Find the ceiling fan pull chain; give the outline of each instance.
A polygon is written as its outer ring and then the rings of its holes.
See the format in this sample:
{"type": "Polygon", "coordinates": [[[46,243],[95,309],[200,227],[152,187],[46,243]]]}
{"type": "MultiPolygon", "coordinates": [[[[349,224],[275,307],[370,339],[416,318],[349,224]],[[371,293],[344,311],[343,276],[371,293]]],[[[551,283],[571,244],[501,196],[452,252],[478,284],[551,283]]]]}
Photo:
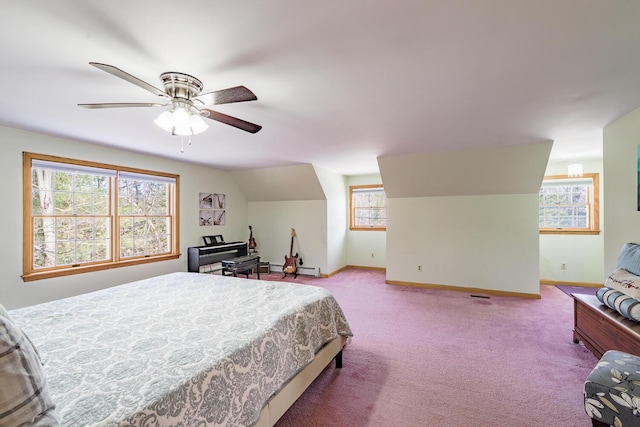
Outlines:
{"type": "Polygon", "coordinates": [[[185,149],[184,151],[184,136],[181,136],[181,145],[180,152],[183,153],[184,153],[185,149]]]}

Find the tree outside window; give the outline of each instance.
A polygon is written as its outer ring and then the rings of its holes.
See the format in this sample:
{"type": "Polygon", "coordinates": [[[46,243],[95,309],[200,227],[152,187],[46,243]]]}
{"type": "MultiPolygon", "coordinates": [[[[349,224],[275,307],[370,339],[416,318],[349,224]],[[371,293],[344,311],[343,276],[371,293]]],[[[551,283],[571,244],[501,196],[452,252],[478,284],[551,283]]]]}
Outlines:
{"type": "Polygon", "coordinates": [[[23,280],[33,280],[175,258],[179,257],[177,225],[178,217],[177,197],[179,176],[173,175],[29,153],[24,153],[24,240],[31,245],[24,245],[23,280]]]}

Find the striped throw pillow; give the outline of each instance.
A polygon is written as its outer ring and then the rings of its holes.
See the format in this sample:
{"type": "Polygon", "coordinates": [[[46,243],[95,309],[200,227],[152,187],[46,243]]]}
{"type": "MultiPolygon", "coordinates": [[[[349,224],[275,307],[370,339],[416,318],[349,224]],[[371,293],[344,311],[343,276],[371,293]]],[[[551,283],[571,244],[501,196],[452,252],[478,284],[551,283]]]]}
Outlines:
{"type": "Polygon", "coordinates": [[[628,319],[640,322],[640,300],[636,299],[614,289],[603,287],[597,290],[596,295],[599,301],[606,306],[616,311],[628,319]]]}

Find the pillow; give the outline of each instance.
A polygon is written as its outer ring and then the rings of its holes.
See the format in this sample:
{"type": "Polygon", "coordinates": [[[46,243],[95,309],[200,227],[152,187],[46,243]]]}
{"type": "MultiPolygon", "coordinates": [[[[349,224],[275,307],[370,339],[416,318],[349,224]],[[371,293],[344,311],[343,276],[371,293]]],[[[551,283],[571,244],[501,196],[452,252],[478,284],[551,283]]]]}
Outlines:
{"type": "Polygon", "coordinates": [[[640,322],[640,300],[638,300],[622,293],[614,289],[604,287],[597,290],[596,295],[599,301],[603,304],[619,313],[628,319],[635,321],[640,322]]]}
{"type": "MultiPolygon", "coordinates": [[[[24,336],[35,353],[40,363],[42,363],[42,360],[40,355],[37,349],[33,343],[29,338],[24,331],[21,330],[21,332],[24,336]]],[[[7,310],[0,303],[0,317],[2,317],[8,319],[13,322],[7,310]]]]}
{"type": "Polygon", "coordinates": [[[640,275],[640,245],[633,243],[626,243],[622,248],[619,255],[616,268],[622,268],[636,275],[640,275]]]}
{"type": "Polygon", "coordinates": [[[36,354],[18,327],[8,318],[0,315],[0,425],[15,426],[60,426],[59,420],[55,410],[55,405],[50,396],[41,364],[36,354]]]}
{"type": "Polygon", "coordinates": [[[636,299],[640,299],[640,276],[633,274],[622,268],[617,268],[609,275],[605,281],[604,286],[619,291],[636,299]]]}

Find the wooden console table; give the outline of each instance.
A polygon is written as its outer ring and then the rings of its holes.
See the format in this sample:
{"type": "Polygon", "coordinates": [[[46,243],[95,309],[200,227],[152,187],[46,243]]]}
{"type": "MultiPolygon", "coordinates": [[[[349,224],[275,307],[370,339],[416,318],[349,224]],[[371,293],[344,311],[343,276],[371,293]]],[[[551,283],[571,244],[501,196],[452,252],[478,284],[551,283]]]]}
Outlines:
{"type": "Polygon", "coordinates": [[[575,344],[581,340],[588,349],[599,359],[608,350],[617,350],[640,356],[640,323],[627,319],[616,311],[601,304],[597,297],[592,295],[574,294],[574,321],[573,340],[575,344]]]}

